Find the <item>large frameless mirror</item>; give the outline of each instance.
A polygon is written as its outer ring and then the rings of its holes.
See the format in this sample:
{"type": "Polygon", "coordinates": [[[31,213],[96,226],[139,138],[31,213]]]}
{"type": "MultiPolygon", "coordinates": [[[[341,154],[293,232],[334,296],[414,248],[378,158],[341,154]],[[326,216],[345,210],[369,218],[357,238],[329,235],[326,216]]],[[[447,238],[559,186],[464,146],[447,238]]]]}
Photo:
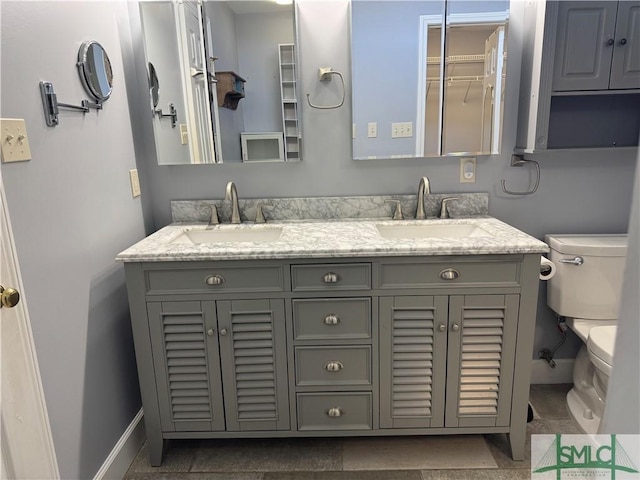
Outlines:
{"type": "Polygon", "coordinates": [[[505,80],[506,38],[510,1],[417,0],[351,0],[353,150],[354,159],[417,157],[435,157],[445,155],[494,154],[500,151],[505,80]]]}
{"type": "Polygon", "coordinates": [[[199,164],[297,161],[301,159],[301,132],[298,100],[295,10],[293,3],[282,5],[270,0],[184,1],[141,1],[140,8],[146,59],[153,67],[156,83],[163,87],[155,90],[153,120],[159,164],[199,164]]]}

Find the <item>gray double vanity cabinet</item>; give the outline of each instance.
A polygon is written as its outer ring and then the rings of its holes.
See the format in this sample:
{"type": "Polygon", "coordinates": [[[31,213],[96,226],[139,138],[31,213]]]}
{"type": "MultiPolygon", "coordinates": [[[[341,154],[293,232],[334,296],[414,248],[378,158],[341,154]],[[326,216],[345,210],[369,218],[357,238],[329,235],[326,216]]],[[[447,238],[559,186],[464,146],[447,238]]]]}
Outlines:
{"type": "Polygon", "coordinates": [[[524,458],[529,381],[541,256],[547,245],[494,218],[483,216],[454,220],[333,220],[209,226],[205,223],[173,223],[118,255],[125,268],[151,465],[161,465],[165,440],[195,438],[351,436],[508,433],[514,460],[524,458]]]}

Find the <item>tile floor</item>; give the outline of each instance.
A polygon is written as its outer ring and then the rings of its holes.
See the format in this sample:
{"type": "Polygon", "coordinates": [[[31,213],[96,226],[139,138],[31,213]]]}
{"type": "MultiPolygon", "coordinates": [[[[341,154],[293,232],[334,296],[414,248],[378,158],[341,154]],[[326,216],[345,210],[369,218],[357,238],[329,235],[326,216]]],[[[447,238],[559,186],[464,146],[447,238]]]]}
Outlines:
{"type": "MultiPolygon", "coordinates": [[[[142,448],[126,475],[125,480],[515,480],[530,479],[530,460],[529,455],[521,462],[513,462],[510,457],[507,437],[503,434],[479,435],[398,437],[283,439],[187,440],[171,442],[161,467],[150,467],[146,447],[142,448]]],[[[565,397],[571,385],[532,385],[530,398],[536,417],[528,425],[526,453],[530,452],[530,434],[581,433],[566,408],[565,397]]]]}

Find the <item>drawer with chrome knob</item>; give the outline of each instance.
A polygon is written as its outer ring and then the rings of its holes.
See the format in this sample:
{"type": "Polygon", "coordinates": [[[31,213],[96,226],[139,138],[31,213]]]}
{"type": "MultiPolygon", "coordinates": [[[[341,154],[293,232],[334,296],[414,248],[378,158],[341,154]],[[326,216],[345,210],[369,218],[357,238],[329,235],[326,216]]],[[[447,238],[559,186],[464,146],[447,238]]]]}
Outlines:
{"type": "Polygon", "coordinates": [[[347,263],[343,264],[291,265],[292,291],[323,291],[346,290],[368,290],[371,286],[371,264],[367,263],[347,263]]]}
{"type": "Polygon", "coordinates": [[[293,322],[294,340],[297,342],[311,340],[325,340],[329,341],[340,340],[371,339],[371,297],[365,297],[361,298],[329,298],[307,299],[296,299],[292,300],[293,312],[293,322]]]}
{"type": "Polygon", "coordinates": [[[332,392],[330,393],[297,393],[297,414],[299,430],[368,430],[372,428],[372,392],[332,392]]]}
{"type": "Polygon", "coordinates": [[[359,345],[357,346],[312,346],[295,348],[295,369],[297,386],[330,386],[347,385],[368,386],[372,384],[371,352],[371,345],[359,345]]]}

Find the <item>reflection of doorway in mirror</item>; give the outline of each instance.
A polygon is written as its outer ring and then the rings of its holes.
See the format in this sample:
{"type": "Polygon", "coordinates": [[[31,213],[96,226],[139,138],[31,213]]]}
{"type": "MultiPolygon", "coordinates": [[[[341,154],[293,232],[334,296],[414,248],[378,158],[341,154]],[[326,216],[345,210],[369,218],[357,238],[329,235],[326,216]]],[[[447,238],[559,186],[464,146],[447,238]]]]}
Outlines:
{"type": "Polygon", "coordinates": [[[501,142],[503,108],[504,104],[503,85],[502,79],[504,74],[504,52],[505,26],[500,26],[491,34],[485,43],[483,91],[484,91],[483,108],[483,127],[481,152],[499,153],[501,142]]]}
{"type": "Polygon", "coordinates": [[[423,104],[419,108],[417,122],[417,153],[426,156],[439,152],[444,155],[463,153],[498,153],[500,148],[504,78],[505,25],[508,12],[488,12],[483,14],[449,14],[448,19],[445,60],[443,65],[438,50],[441,30],[436,18],[423,17],[421,25],[421,42],[426,41],[426,46],[421,43],[422,61],[427,67],[420,72],[425,76],[418,79],[424,93],[423,104]],[[488,69],[493,75],[488,81],[485,75],[487,59],[495,61],[488,69]],[[485,54],[485,46],[490,39],[497,39],[490,48],[489,55],[485,54]],[[442,94],[436,87],[440,79],[440,68],[442,68],[442,94]],[[434,130],[440,112],[442,129],[434,130]],[[485,95],[488,90],[492,98],[485,103],[485,95]],[[495,96],[497,108],[493,109],[495,96]]]}
{"type": "Polygon", "coordinates": [[[179,37],[182,43],[181,48],[184,82],[188,86],[185,90],[188,115],[189,140],[192,154],[192,163],[215,163],[213,152],[211,113],[209,106],[209,96],[208,75],[206,71],[205,54],[203,39],[203,20],[198,2],[194,0],[185,0],[179,4],[180,21],[183,34],[179,37]]]}

